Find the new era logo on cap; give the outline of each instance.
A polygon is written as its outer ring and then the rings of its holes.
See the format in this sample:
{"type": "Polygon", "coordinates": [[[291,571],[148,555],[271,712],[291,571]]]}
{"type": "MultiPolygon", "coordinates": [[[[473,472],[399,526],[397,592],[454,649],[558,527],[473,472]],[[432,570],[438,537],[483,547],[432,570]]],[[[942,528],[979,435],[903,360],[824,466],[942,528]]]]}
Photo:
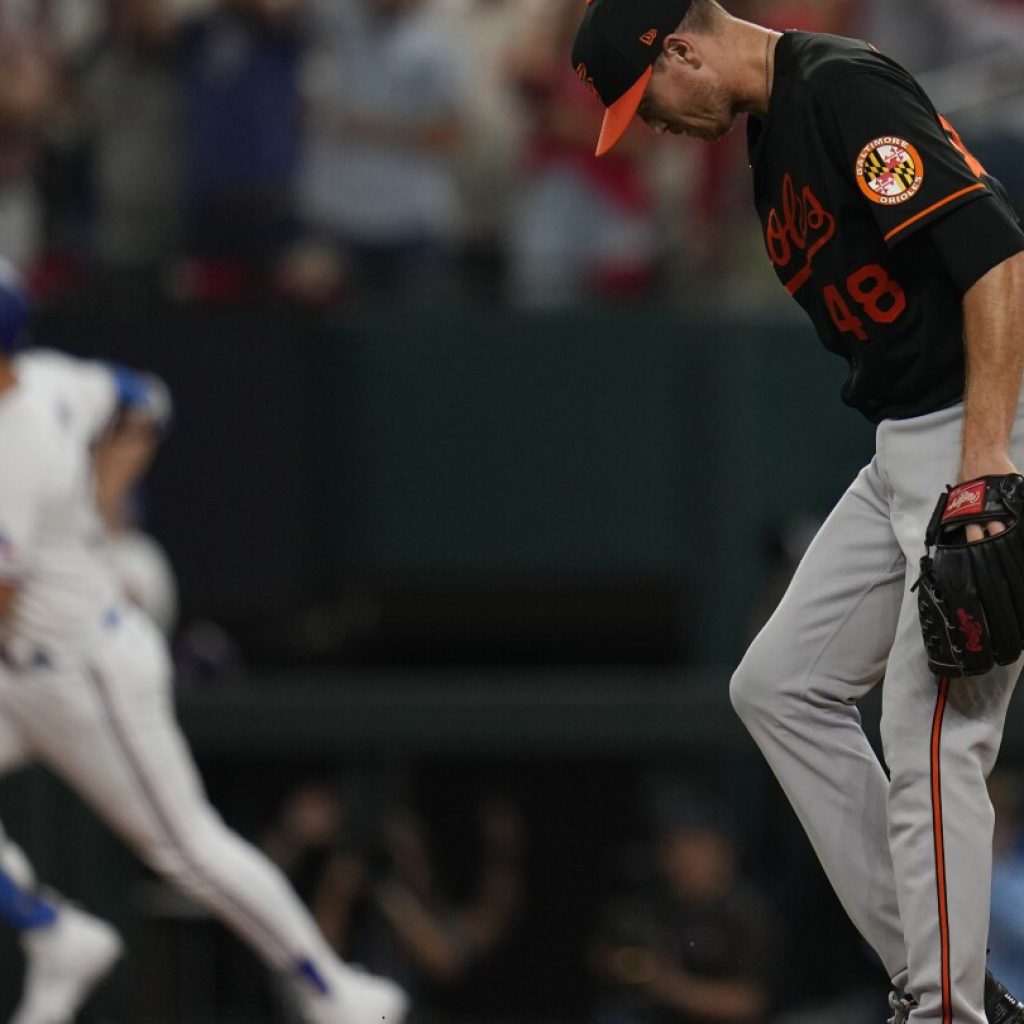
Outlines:
{"type": "Polygon", "coordinates": [[[641,101],[660,49],[657,42],[676,30],[690,8],[692,0],[589,0],[572,49],[572,66],[584,82],[595,91],[607,108],[596,153],[601,155],[611,149],[628,127],[641,101]]]}

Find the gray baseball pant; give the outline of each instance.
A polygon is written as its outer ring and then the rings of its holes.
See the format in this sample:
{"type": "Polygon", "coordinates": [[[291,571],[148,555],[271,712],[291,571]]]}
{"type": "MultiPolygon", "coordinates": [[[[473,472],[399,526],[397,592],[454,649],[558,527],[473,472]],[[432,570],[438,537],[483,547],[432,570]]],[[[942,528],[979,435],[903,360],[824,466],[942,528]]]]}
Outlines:
{"type": "MultiPolygon", "coordinates": [[[[913,419],[882,422],[877,429],[876,453],[835,507],[804,556],[780,605],[750,647],[730,683],[731,700],[789,798],[841,902],[856,927],[880,957],[894,984],[908,987],[919,1002],[912,1023],[985,1024],[983,992],[991,881],[993,814],[985,783],[998,754],[1008,705],[1021,664],[969,679],[939,679],[928,668],[912,586],[917,577],[926,524],[945,485],[957,482],[963,409],[959,406],[913,419]],[[888,778],[867,740],[856,703],[883,679],[881,739],[888,778]]],[[[1019,408],[1011,450],[1016,464],[1024,467],[1024,416],[1019,408]]]]}

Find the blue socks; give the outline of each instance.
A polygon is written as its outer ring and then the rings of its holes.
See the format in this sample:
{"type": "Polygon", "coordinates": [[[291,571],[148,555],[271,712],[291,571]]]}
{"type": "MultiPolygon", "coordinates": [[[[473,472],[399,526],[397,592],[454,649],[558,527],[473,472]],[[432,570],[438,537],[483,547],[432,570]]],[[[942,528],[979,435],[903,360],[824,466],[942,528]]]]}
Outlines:
{"type": "Polygon", "coordinates": [[[312,984],[321,994],[327,995],[330,991],[329,987],[318,969],[310,959],[303,959],[296,964],[296,968],[299,974],[312,984]]]}
{"type": "Polygon", "coordinates": [[[52,925],[57,920],[57,911],[55,907],[36,892],[26,890],[17,884],[7,873],[0,869],[0,918],[19,931],[28,930],[52,925]]]}

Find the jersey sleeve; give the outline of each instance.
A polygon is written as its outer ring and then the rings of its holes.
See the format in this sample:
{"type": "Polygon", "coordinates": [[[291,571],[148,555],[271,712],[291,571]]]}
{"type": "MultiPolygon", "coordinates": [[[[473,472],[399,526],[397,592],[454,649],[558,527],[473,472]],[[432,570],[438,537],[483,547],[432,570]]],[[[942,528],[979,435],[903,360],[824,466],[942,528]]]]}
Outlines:
{"type": "Polygon", "coordinates": [[[1007,206],[997,200],[995,196],[986,196],[981,201],[959,208],[931,223],[927,230],[917,236],[926,237],[948,273],[960,289],[965,292],[997,265],[1024,251],[1024,233],[1007,206]]]}
{"type": "Polygon", "coordinates": [[[110,365],[97,361],[80,359],[54,350],[34,349],[26,352],[18,358],[19,371],[31,376],[70,412],[67,422],[68,429],[83,443],[90,443],[98,437],[109,424],[118,407],[119,390],[116,372],[110,365]]]}
{"type": "Polygon", "coordinates": [[[31,558],[41,508],[46,499],[46,460],[29,438],[24,444],[6,446],[0,453],[5,472],[0,473],[0,580],[17,581],[23,576],[31,558]]]}
{"type": "Polygon", "coordinates": [[[823,136],[831,138],[840,173],[846,176],[862,201],[869,207],[888,246],[894,247],[948,212],[981,196],[993,194],[983,168],[964,146],[952,126],[937,113],[914,79],[900,68],[880,61],[877,67],[864,67],[831,84],[823,93],[824,112],[823,136]]]}
{"type": "Polygon", "coordinates": [[[68,371],[74,381],[71,389],[78,418],[78,425],[84,438],[90,441],[95,440],[108,426],[117,408],[118,402],[118,390],[115,373],[109,365],[97,361],[85,360],[69,360],[68,371]]]}

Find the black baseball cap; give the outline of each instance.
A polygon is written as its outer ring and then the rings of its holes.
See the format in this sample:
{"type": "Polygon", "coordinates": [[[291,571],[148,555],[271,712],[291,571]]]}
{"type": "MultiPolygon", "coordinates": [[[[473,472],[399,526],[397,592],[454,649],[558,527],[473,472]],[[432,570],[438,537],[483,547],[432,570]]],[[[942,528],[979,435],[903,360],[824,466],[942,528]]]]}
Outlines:
{"type": "Polygon", "coordinates": [[[601,100],[607,108],[596,150],[597,157],[607,153],[620,139],[635,114],[651,76],[664,37],[675,31],[689,10],[693,0],[588,0],[587,8],[576,35],[572,51],[572,65],[577,75],[601,100]]]}

